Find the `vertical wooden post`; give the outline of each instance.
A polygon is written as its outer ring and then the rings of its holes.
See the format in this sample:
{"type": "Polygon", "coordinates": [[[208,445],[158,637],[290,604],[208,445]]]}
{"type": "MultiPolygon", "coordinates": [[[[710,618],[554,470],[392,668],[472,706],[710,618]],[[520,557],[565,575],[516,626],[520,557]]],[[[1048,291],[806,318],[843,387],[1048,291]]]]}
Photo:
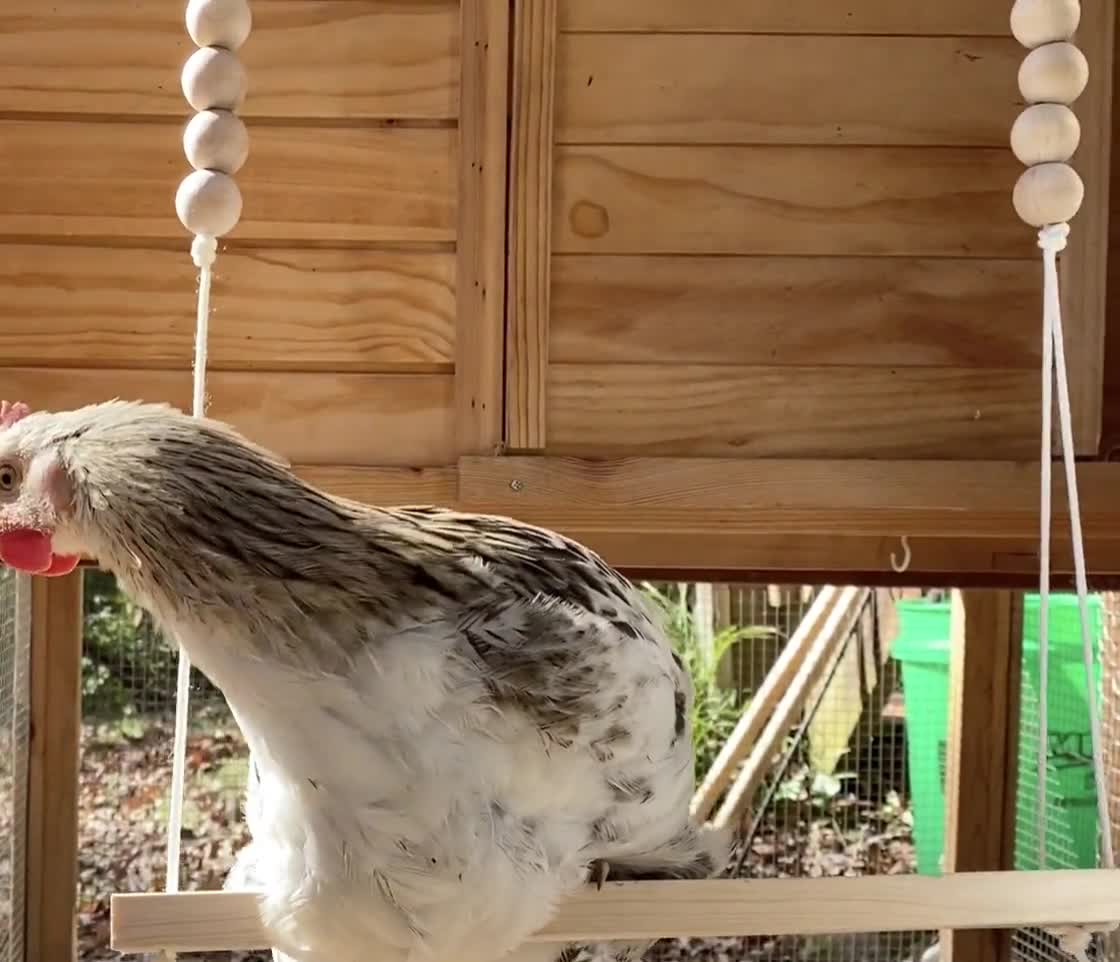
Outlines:
{"type": "Polygon", "coordinates": [[[510,450],[540,450],[546,446],[546,390],[550,307],[555,63],[557,40],[557,0],[515,0],[512,69],[512,103],[508,240],[508,308],[506,374],[506,437],[510,450]]]}
{"type": "Polygon", "coordinates": [[[77,852],[78,844],[78,788],[81,710],[80,677],[82,633],[82,569],[60,578],[36,578],[32,580],[31,669],[31,734],[28,771],[28,806],[26,860],[26,957],[29,962],[72,962],[76,957],[77,852]]]}
{"type": "MultiPolygon", "coordinates": [[[[950,704],[946,770],[946,822],[944,870],[949,873],[1013,868],[1021,659],[1022,594],[1008,591],[954,591],[952,595],[950,704]]],[[[942,962],[1009,962],[1011,933],[1007,930],[944,931],[941,936],[942,962]]]]}
{"type": "Polygon", "coordinates": [[[505,300],[505,242],[507,199],[507,172],[510,9],[508,0],[461,0],[461,62],[459,139],[459,173],[456,288],[457,298],[455,374],[456,436],[461,454],[494,455],[502,446],[505,300]]]}

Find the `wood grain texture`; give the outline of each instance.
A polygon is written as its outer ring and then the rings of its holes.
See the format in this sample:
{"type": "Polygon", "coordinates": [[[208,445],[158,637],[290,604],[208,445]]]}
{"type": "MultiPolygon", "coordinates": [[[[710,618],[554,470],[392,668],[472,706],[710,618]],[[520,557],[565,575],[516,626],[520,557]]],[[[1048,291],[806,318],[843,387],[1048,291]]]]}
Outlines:
{"type": "Polygon", "coordinates": [[[731,32],[809,34],[976,35],[1003,36],[1009,33],[1007,9],[998,4],[978,3],[973,0],[942,0],[934,4],[921,0],[861,0],[857,3],[822,3],[817,0],[698,0],[687,3],[674,0],[560,0],[560,22],[562,29],[571,31],[686,32],[731,32]]]}
{"type": "Polygon", "coordinates": [[[1106,321],[1110,226],[1110,171],[1113,125],[1113,64],[1116,22],[1115,2],[1095,2],[1082,4],[1082,15],[1076,40],[1091,65],[1088,85],[1075,105],[1082,132],[1079,146],[1072,161],[1085,185],[1085,196],[1079,213],[1072,219],[1069,245],[1060,262],[1063,318],[1066,328],[1067,363],[1071,369],[1070,393],[1076,451],[1082,455],[1096,455],[1101,442],[1104,371],[1103,359],[1106,321]]]}
{"type": "Polygon", "coordinates": [[[458,252],[457,339],[455,374],[455,431],[461,453],[494,452],[501,443],[503,430],[503,350],[505,315],[505,247],[507,184],[507,108],[510,12],[507,0],[461,0],[464,53],[462,64],[462,115],[460,126],[458,252]]]}
{"type": "MultiPolygon", "coordinates": [[[[245,117],[452,118],[458,114],[458,4],[450,0],[265,0],[254,4],[252,36],[239,53],[249,72],[249,92],[244,109],[245,117]]],[[[180,92],[179,69],[194,48],[183,23],[182,4],[153,0],[58,0],[47,5],[29,0],[5,0],[5,16],[0,22],[0,112],[26,112],[167,115],[185,119],[190,112],[180,92]]]]}
{"type": "Polygon", "coordinates": [[[553,250],[565,253],[700,253],[1011,257],[1033,257],[1037,252],[1034,240],[1014,214],[1009,194],[1018,174],[1018,164],[1009,150],[937,148],[838,147],[824,151],[815,147],[645,146],[561,146],[556,150],[553,250]]]}
{"type": "MultiPolygon", "coordinates": [[[[948,732],[946,748],[944,872],[949,873],[1004,870],[1015,868],[1016,804],[1020,682],[1022,655],[1022,594],[1005,591],[954,591],[951,597],[950,641],[951,645],[948,732]]],[[[1011,962],[1011,932],[995,929],[976,929],[964,931],[942,930],[941,941],[943,962],[1011,962]]]]}
{"type": "Polygon", "coordinates": [[[1004,147],[1017,112],[1016,75],[1024,50],[1013,38],[784,36],[686,34],[563,34],[559,43],[556,113],[558,143],[678,143],[915,145],[1004,147]]]}
{"type": "MultiPolygon", "coordinates": [[[[281,378],[268,373],[215,372],[208,379],[208,414],[230,422],[255,441],[296,462],[311,465],[378,465],[420,467],[448,464],[454,459],[455,443],[452,413],[452,376],[441,375],[284,374],[281,378]]],[[[6,396],[24,400],[34,408],[64,409],[113,398],[169,402],[184,410],[190,410],[191,374],[189,367],[180,372],[123,370],[76,370],[40,368],[0,368],[0,379],[6,396]]]]}
{"type": "Polygon", "coordinates": [[[1036,447],[1039,382],[1034,372],[943,368],[878,368],[726,366],[670,364],[632,365],[552,365],[548,382],[549,453],[584,457],[646,455],[749,457],[1004,458],[1029,457],[1036,447]]]}
{"type": "Polygon", "coordinates": [[[31,587],[30,743],[28,747],[27,830],[25,858],[26,958],[44,962],[72,962],[77,952],[77,910],[75,895],[78,882],[78,807],[81,724],[81,659],[83,634],[82,571],[78,570],[60,578],[33,578],[31,587]]]}
{"type": "Polygon", "coordinates": [[[454,466],[441,466],[425,468],[397,467],[351,467],[295,465],[294,471],[306,481],[337,497],[381,506],[431,504],[449,507],[454,507],[458,499],[458,472],[454,466]]]}
{"type": "MultiPolygon", "coordinates": [[[[1069,870],[1043,874],[1026,872],[968,873],[949,878],[881,875],[857,878],[744,880],[727,879],[606,883],[600,892],[591,886],[565,900],[549,924],[529,938],[532,942],[637,940],[684,936],[820,934],[923,930],[942,926],[950,928],[1044,926],[1067,923],[1081,915],[1107,919],[1120,914],[1120,870],[1069,870]]],[[[151,893],[112,896],[112,945],[116,951],[139,952],[167,948],[180,951],[209,951],[222,948],[258,949],[268,945],[256,894],[240,892],[195,892],[170,895],[151,893]]]]}
{"type": "MultiPolygon", "coordinates": [[[[690,532],[697,536],[733,530],[740,536],[833,534],[838,537],[886,537],[893,551],[901,534],[925,538],[1037,538],[1038,463],[986,461],[639,458],[596,460],[530,456],[496,458],[463,458],[459,463],[460,502],[466,510],[503,512],[552,525],[590,530],[642,532],[690,532]]],[[[1078,474],[1085,530],[1097,538],[1120,538],[1120,509],[1113,494],[1120,479],[1120,464],[1085,463],[1078,474]]],[[[1064,485],[1054,478],[1055,534],[1068,523],[1064,485]]]]}
{"type": "MultiPolygon", "coordinates": [[[[1101,457],[1120,458],[1120,149],[1111,152],[1110,165],[1108,259],[1106,293],[1106,330],[1103,355],[1103,384],[1101,457]]],[[[1113,90],[1120,89],[1120,30],[1114,30],[1113,90]]],[[[1112,142],[1120,141],[1120,109],[1113,109],[1111,123],[1112,142]]]]}
{"type": "Polygon", "coordinates": [[[872,258],[825,258],[565,255],[553,258],[549,355],[552,363],[685,363],[783,365],[918,365],[1038,369],[1039,338],[1036,326],[1023,322],[1040,310],[1039,270],[1035,261],[1019,260],[872,258]]]}
{"type": "MultiPolygon", "coordinates": [[[[326,128],[311,130],[292,126],[257,125],[252,132],[252,155],[238,178],[244,199],[243,219],[230,236],[239,240],[277,240],[353,242],[451,241],[455,240],[455,131],[443,129],[326,128]]],[[[0,165],[7,171],[6,190],[0,196],[0,235],[52,235],[158,237],[188,239],[175,214],[173,200],[179,182],[188,169],[182,154],[179,123],[38,122],[0,119],[0,165]]]]}
{"type": "Polygon", "coordinates": [[[508,272],[509,310],[506,345],[506,444],[513,449],[541,449],[546,442],[545,388],[549,346],[551,240],[556,42],[556,0],[523,0],[515,5],[515,43],[513,65],[508,272]]]}
{"type": "MultiPolygon", "coordinates": [[[[250,369],[354,372],[401,369],[451,372],[455,340],[455,260],[452,254],[302,249],[242,249],[222,253],[217,260],[209,335],[209,365],[212,370],[250,369]]],[[[151,248],[122,251],[109,247],[25,245],[0,245],[0,288],[5,293],[0,313],[0,355],[9,366],[173,368],[187,371],[192,363],[197,273],[187,252],[151,248]]]]}

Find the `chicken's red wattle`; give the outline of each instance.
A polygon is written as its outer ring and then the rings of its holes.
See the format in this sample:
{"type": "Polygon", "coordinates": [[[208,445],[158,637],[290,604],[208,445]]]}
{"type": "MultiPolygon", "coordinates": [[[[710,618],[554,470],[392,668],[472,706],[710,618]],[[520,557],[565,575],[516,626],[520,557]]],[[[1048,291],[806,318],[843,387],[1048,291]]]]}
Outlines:
{"type": "Polygon", "coordinates": [[[16,529],[0,534],[0,559],[5,565],[24,572],[52,576],[59,576],[67,574],[74,570],[80,559],[78,555],[59,554],[53,553],[50,533],[32,529],[16,529]]]}

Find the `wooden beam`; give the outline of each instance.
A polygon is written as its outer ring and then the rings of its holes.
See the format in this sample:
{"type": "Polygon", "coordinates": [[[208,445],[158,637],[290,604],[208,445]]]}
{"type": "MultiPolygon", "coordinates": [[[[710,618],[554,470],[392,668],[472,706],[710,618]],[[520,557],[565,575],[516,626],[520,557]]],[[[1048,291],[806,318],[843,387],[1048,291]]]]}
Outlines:
{"type": "Polygon", "coordinates": [[[555,60],[557,37],[557,0],[516,0],[514,7],[514,54],[512,66],[512,114],[508,248],[508,312],[506,375],[506,443],[511,449],[528,450],[544,448],[546,432],[546,385],[550,307],[555,60]]]}
{"type": "Polygon", "coordinates": [[[1073,163],[1085,184],[1085,197],[1080,211],[1072,221],[1068,247],[1060,262],[1063,309],[1066,320],[1066,348],[1070,370],[1077,373],[1070,384],[1071,406],[1077,454],[1096,456],[1101,441],[1110,221],[1110,200],[1115,12],[1116,4],[1110,0],[1101,0],[1081,5],[1081,19],[1075,40],[1087,58],[1090,69],[1087,87],[1074,106],[1083,133],[1073,163]]]}
{"type": "MultiPolygon", "coordinates": [[[[1013,868],[1016,815],[1016,790],[1021,658],[1022,594],[1005,591],[952,591],[949,731],[946,759],[946,823],[944,869],[947,873],[988,871],[1013,868]]],[[[941,937],[943,962],[1011,962],[1010,934],[1003,930],[979,929],[970,931],[944,931],[941,937]]]]}
{"type": "Polygon", "coordinates": [[[460,453],[496,453],[502,442],[503,396],[502,370],[505,300],[505,255],[509,26],[508,0],[461,0],[461,71],[459,137],[459,172],[456,287],[457,313],[455,375],[455,428],[460,453]]]}
{"type": "MultiPolygon", "coordinates": [[[[715,880],[606,883],[600,892],[591,886],[564,902],[553,921],[530,939],[536,942],[639,940],[688,936],[703,938],[743,935],[835,934],[956,928],[1042,926],[1120,918],[1120,870],[1071,870],[1067,871],[972,873],[949,877],[885,876],[833,879],[715,880]]],[[[112,896],[111,946],[117,952],[257,950],[270,947],[256,894],[231,892],[197,892],[174,895],[150,894],[112,896]]]]}
{"type": "MultiPolygon", "coordinates": [[[[1038,464],[1004,461],[747,460],[696,458],[638,458],[598,461],[545,457],[469,458],[460,460],[460,504],[466,510],[506,513],[547,526],[591,530],[685,531],[692,535],[721,532],[742,536],[823,534],[828,536],[1018,538],[1038,540],[1038,464]]],[[[1120,464],[1088,463],[1078,466],[1083,528],[1096,537],[1120,538],[1120,464]]],[[[1054,472],[1055,531],[1068,526],[1063,472],[1054,472]]]]}
{"type": "Polygon", "coordinates": [[[80,671],[82,638],[82,572],[78,570],[62,578],[33,578],[31,590],[31,732],[28,774],[28,808],[26,854],[26,958],[35,962],[71,962],[77,957],[76,932],[79,758],[81,715],[80,671]]]}
{"type": "Polygon", "coordinates": [[[835,606],[841,590],[829,585],[817,597],[757,690],[693,796],[689,813],[696,820],[706,820],[714,809],[720,797],[733,781],[738,767],[751,751],[764,727],[804,661],[815,638],[835,606]]]}

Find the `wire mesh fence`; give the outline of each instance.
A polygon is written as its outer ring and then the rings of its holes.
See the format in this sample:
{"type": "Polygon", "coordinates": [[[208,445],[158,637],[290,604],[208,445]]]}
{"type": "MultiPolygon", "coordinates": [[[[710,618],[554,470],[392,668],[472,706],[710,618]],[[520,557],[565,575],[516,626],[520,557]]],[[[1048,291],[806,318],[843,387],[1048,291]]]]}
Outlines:
{"type": "Polygon", "coordinates": [[[29,734],[30,597],[27,579],[6,568],[0,568],[0,962],[22,962],[24,955],[24,898],[26,822],[27,804],[26,796],[29,734]]]}

